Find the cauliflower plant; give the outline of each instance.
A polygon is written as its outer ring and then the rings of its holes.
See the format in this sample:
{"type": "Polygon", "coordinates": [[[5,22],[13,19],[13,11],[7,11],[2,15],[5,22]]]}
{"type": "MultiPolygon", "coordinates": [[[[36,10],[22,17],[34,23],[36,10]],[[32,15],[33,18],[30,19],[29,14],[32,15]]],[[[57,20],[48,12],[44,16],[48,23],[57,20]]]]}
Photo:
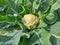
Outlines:
{"type": "Polygon", "coordinates": [[[24,15],[24,17],[22,19],[23,24],[29,29],[33,28],[33,30],[36,26],[38,22],[38,20],[37,16],[36,16],[32,14],[28,14],[24,15]]]}

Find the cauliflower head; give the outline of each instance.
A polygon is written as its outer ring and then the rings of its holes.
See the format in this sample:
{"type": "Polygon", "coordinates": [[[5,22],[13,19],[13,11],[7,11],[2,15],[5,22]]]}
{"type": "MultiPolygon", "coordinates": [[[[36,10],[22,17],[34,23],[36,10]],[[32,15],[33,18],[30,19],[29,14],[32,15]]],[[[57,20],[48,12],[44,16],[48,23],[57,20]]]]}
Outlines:
{"type": "Polygon", "coordinates": [[[37,16],[36,16],[32,14],[28,14],[24,15],[24,17],[22,19],[23,24],[29,29],[33,28],[33,30],[36,26],[38,22],[38,20],[37,16]]]}

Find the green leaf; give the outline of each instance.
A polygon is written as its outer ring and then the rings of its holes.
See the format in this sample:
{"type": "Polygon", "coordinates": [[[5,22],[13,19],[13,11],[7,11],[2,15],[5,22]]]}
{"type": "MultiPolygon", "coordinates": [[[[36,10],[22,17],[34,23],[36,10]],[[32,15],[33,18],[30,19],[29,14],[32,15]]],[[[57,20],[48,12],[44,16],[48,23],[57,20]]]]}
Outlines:
{"type": "Polygon", "coordinates": [[[37,28],[47,27],[47,24],[42,20],[40,20],[40,23],[37,28]]]}
{"type": "Polygon", "coordinates": [[[54,24],[57,20],[57,15],[54,15],[54,13],[50,13],[44,17],[45,22],[48,24],[54,24]]]}
{"type": "Polygon", "coordinates": [[[38,13],[39,17],[38,20],[39,18],[38,22],[39,21],[38,27],[37,28],[47,27],[47,25],[44,21],[44,17],[45,17],[43,13],[39,11],[38,13]]]}
{"type": "Polygon", "coordinates": [[[54,3],[58,0],[41,0],[41,3],[39,9],[44,12],[46,12],[49,8],[51,5],[56,4],[54,3]]]}
{"type": "Polygon", "coordinates": [[[57,21],[60,21],[60,8],[59,8],[55,10],[54,13],[58,18],[57,17],[57,21]]]}
{"type": "MultiPolygon", "coordinates": [[[[26,38],[29,38],[31,36],[29,34],[24,32],[21,30],[15,30],[11,31],[7,31],[3,34],[0,34],[0,44],[7,45],[11,44],[12,45],[18,45],[19,41],[22,36],[26,36],[26,38]]],[[[2,32],[4,32],[3,30],[2,32]]]]}
{"type": "Polygon", "coordinates": [[[35,44],[39,45],[42,45],[43,42],[42,42],[40,34],[42,30],[38,29],[34,30],[31,32],[30,44],[31,45],[37,45],[35,44]]]}
{"type": "Polygon", "coordinates": [[[60,8],[60,0],[57,0],[54,4],[55,5],[52,5],[51,11],[52,13],[55,9],[56,10],[60,8]]]}
{"type": "Polygon", "coordinates": [[[31,45],[29,43],[29,39],[23,36],[23,37],[20,38],[20,41],[18,45],[31,45]]]}
{"type": "Polygon", "coordinates": [[[60,18],[59,19],[60,12],[58,11],[56,12],[59,12],[55,14],[55,12],[54,14],[55,10],[60,10],[60,0],[0,0],[0,29],[3,29],[1,30],[3,31],[0,30],[0,44],[4,45],[60,45],[59,41],[60,43],[60,30],[59,32],[60,28],[60,21],[59,23],[57,19],[57,23],[55,19],[57,18],[55,17],[56,15],[59,20],[60,18]],[[21,18],[26,14],[32,14],[37,15],[39,22],[37,25],[38,28],[34,28],[36,29],[29,31],[31,30],[27,30],[22,23],[21,18]],[[49,24],[45,22],[44,20],[45,16],[47,20],[50,20],[46,22],[52,23],[50,22],[56,22],[52,25],[46,25],[49,24]],[[47,31],[49,28],[50,32],[47,31]],[[50,28],[48,27],[51,26],[50,28]],[[53,43],[54,41],[54,44],[53,43]]]}
{"type": "Polygon", "coordinates": [[[2,35],[6,33],[8,31],[1,29],[0,30],[0,35],[2,35]]]}
{"type": "Polygon", "coordinates": [[[60,22],[56,22],[55,24],[51,26],[51,31],[50,29],[51,33],[55,34],[59,32],[60,32],[60,22]]]}
{"type": "Polygon", "coordinates": [[[44,29],[43,28],[41,29],[37,29],[39,30],[35,29],[37,30],[32,32],[34,32],[31,37],[30,40],[30,44],[33,45],[37,44],[38,45],[44,45],[49,44],[47,45],[52,45],[49,39],[50,39],[51,35],[44,29]]]}
{"type": "Polygon", "coordinates": [[[5,15],[7,11],[8,7],[8,5],[6,1],[4,0],[0,0],[0,15],[5,15]]]}
{"type": "Polygon", "coordinates": [[[60,22],[56,22],[55,24],[51,26],[51,32],[50,32],[53,37],[52,40],[52,44],[54,45],[56,42],[56,45],[60,45],[60,22]],[[55,42],[54,44],[54,40],[56,40],[55,42]]]}
{"type": "Polygon", "coordinates": [[[57,45],[60,45],[60,39],[57,39],[57,45]]]}
{"type": "Polygon", "coordinates": [[[0,11],[4,11],[4,7],[1,3],[0,6],[0,11]]]}
{"type": "Polygon", "coordinates": [[[36,1],[38,0],[34,0],[33,4],[33,8],[34,10],[39,8],[41,1],[41,0],[36,1]]]}
{"type": "Polygon", "coordinates": [[[17,17],[13,15],[8,14],[8,15],[7,19],[8,17],[7,21],[8,23],[11,22],[13,23],[17,21],[17,17]]]}
{"type": "Polygon", "coordinates": [[[49,39],[50,39],[51,35],[44,29],[42,27],[41,31],[42,29],[41,33],[41,37],[43,44],[44,45],[52,45],[49,39]]]}
{"type": "Polygon", "coordinates": [[[7,16],[0,16],[0,22],[7,22],[7,16]]]}

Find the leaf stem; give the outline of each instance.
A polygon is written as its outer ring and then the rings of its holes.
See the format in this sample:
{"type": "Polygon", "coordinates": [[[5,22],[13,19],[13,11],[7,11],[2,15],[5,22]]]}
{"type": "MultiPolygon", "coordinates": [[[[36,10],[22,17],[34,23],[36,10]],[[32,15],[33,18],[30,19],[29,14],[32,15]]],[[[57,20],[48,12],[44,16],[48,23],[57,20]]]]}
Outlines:
{"type": "Polygon", "coordinates": [[[60,39],[60,37],[54,34],[51,35],[55,37],[59,39],[60,39]]]}

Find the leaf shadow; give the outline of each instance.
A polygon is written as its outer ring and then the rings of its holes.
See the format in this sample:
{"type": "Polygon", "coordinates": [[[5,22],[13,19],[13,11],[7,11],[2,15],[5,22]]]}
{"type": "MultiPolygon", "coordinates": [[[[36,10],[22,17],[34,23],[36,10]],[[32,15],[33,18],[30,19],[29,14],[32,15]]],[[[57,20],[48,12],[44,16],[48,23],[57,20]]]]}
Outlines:
{"type": "Polygon", "coordinates": [[[52,44],[53,45],[57,45],[57,41],[55,37],[51,36],[50,39],[50,40],[52,44]]]}

